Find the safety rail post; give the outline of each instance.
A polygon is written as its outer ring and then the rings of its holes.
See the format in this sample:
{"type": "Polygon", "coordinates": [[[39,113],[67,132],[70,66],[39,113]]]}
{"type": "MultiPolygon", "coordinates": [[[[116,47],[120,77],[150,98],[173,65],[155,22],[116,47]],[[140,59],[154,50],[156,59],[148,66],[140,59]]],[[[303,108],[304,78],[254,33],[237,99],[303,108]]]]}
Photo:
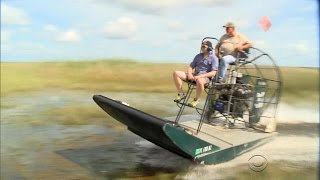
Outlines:
{"type": "Polygon", "coordinates": [[[190,83],[188,83],[188,90],[186,94],[186,97],[183,101],[182,106],[181,106],[177,116],[175,120],[175,123],[179,123],[178,122],[185,108],[186,104],[186,101],[187,103],[189,99],[194,88],[194,85],[190,83]]]}

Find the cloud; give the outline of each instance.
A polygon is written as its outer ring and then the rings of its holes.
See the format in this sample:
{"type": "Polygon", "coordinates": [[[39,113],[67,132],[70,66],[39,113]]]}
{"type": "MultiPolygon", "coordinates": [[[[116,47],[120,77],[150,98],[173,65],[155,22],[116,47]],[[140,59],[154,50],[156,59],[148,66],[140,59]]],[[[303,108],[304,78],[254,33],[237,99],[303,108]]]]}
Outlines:
{"type": "Polygon", "coordinates": [[[28,25],[30,22],[28,15],[22,10],[5,4],[1,3],[1,24],[12,25],[28,25]]]}
{"type": "Polygon", "coordinates": [[[180,33],[177,37],[177,40],[186,41],[190,41],[194,40],[198,41],[203,38],[203,33],[199,32],[182,32],[184,33],[180,33]]]}
{"type": "Polygon", "coordinates": [[[120,18],[113,22],[109,22],[108,25],[106,25],[103,32],[104,34],[107,38],[116,39],[129,39],[134,33],[138,28],[136,21],[128,17],[120,17],[120,18]]]}
{"type": "Polygon", "coordinates": [[[5,52],[3,53],[15,52],[16,54],[17,50],[19,52],[42,52],[47,49],[41,44],[36,43],[32,42],[18,42],[14,43],[6,44],[6,46],[1,46],[1,50],[5,52]]]}
{"type": "Polygon", "coordinates": [[[8,43],[11,37],[12,33],[9,31],[1,30],[1,44],[5,44],[8,43]]]}
{"type": "Polygon", "coordinates": [[[125,5],[132,8],[137,8],[141,10],[142,9],[154,10],[156,11],[162,9],[169,8],[173,6],[178,4],[182,0],[164,0],[158,1],[142,0],[138,0],[134,1],[130,0],[122,0],[121,2],[125,5]]]}
{"type": "Polygon", "coordinates": [[[43,29],[48,32],[53,34],[55,38],[54,39],[59,42],[66,42],[68,43],[79,42],[81,39],[80,33],[76,30],[70,30],[64,31],[60,30],[57,26],[50,24],[48,24],[44,26],[43,29]]]}
{"type": "Polygon", "coordinates": [[[144,0],[121,0],[115,1],[111,0],[103,1],[99,0],[100,2],[104,2],[108,4],[108,5],[111,3],[115,3],[121,6],[130,10],[137,11],[144,13],[151,14],[160,14],[164,12],[166,10],[170,8],[177,7],[175,6],[180,5],[185,1],[181,0],[162,0],[158,1],[144,0]]]}
{"type": "Polygon", "coordinates": [[[60,32],[57,37],[56,40],[62,42],[79,42],[81,40],[80,36],[78,32],[74,30],[70,30],[65,32],[60,32]]]}
{"type": "Polygon", "coordinates": [[[179,32],[183,30],[184,29],[184,25],[179,21],[172,21],[168,22],[168,28],[170,31],[174,31],[179,32]]]}
{"type": "Polygon", "coordinates": [[[306,42],[300,42],[296,43],[293,43],[289,44],[290,51],[291,50],[295,52],[295,54],[300,55],[306,55],[310,54],[310,53],[312,50],[313,49],[309,47],[306,42]]]}
{"type": "Polygon", "coordinates": [[[134,36],[135,37],[130,37],[129,36],[128,41],[132,43],[142,42],[144,39],[143,38],[134,36]]]}
{"type": "Polygon", "coordinates": [[[59,29],[55,26],[51,24],[47,24],[49,25],[45,25],[43,29],[46,31],[51,32],[59,32],[59,29]]]}
{"type": "Polygon", "coordinates": [[[229,6],[233,4],[234,0],[194,0],[196,3],[204,6],[229,6]]]}
{"type": "Polygon", "coordinates": [[[41,50],[45,50],[46,48],[41,44],[30,42],[20,42],[16,44],[16,48],[23,51],[37,51],[39,52],[41,50]]]}
{"type": "Polygon", "coordinates": [[[253,40],[252,43],[253,41],[253,46],[260,49],[265,49],[269,48],[269,47],[268,43],[264,40],[253,40]]]}
{"type": "Polygon", "coordinates": [[[235,18],[237,28],[243,29],[250,28],[252,25],[253,27],[252,20],[248,18],[248,19],[235,18]]]}
{"type": "Polygon", "coordinates": [[[229,6],[235,1],[233,0],[191,0],[187,1],[181,0],[162,0],[158,1],[142,0],[119,0],[115,1],[111,0],[104,1],[100,0],[95,0],[97,1],[106,3],[111,4],[109,3],[114,3],[119,5],[127,9],[134,11],[136,11],[148,14],[162,14],[170,10],[175,10],[182,7],[189,6],[199,5],[202,6],[229,6]]]}
{"type": "Polygon", "coordinates": [[[317,6],[318,8],[317,4],[311,3],[313,4],[308,4],[304,6],[303,5],[300,9],[300,11],[305,12],[316,12],[317,10],[317,6]]]}
{"type": "Polygon", "coordinates": [[[129,10],[136,11],[143,13],[150,14],[164,14],[164,12],[180,9],[183,7],[189,6],[194,7],[195,5],[198,6],[230,6],[236,0],[187,0],[189,1],[181,0],[161,0],[157,1],[145,0],[119,0],[115,1],[111,0],[96,0],[96,2],[104,3],[108,5],[112,3],[119,5],[129,10]]]}

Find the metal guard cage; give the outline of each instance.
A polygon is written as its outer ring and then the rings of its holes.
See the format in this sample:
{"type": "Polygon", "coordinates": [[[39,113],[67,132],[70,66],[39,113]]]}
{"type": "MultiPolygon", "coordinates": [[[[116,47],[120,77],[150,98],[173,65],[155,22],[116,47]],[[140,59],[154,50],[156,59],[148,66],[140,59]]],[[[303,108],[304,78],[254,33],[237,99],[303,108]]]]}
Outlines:
{"type": "MultiPolygon", "coordinates": [[[[217,75],[214,79],[213,77],[210,83],[206,85],[205,90],[207,96],[203,107],[201,108],[196,107],[195,110],[201,115],[197,132],[199,132],[203,123],[213,123],[222,119],[223,119],[223,125],[227,128],[231,128],[235,127],[235,124],[244,124],[243,128],[253,128],[266,131],[266,126],[276,118],[276,113],[281,94],[282,79],[280,70],[271,56],[257,48],[252,47],[245,52],[237,53],[236,62],[230,65],[224,80],[223,82],[217,82],[217,75]]],[[[177,116],[175,122],[178,123],[182,114],[183,114],[193,90],[195,89],[195,83],[187,82],[188,86],[187,97],[182,102],[178,102],[179,111],[177,116]]],[[[216,38],[210,37],[205,37],[201,42],[209,40],[215,45],[220,41],[216,38]]]]}

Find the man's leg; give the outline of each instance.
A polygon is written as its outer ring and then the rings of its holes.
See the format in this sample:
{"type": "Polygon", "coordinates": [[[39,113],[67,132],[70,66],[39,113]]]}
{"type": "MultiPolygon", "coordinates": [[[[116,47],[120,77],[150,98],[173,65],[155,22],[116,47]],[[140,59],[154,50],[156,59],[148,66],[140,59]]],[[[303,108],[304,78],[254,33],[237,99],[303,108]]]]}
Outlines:
{"type": "Polygon", "coordinates": [[[181,71],[176,71],[173,73],[173,77],[175,85],[179,93],[183,93],[182,86],[182,80],[186,80],[187,76],[185,72],[181,71]]]}
{"type": "Polygon", "coordinates": [[[207,78],[199,78],[196,82],[196,96],[188,105],[192,107],[196,107],[199,102],[199,98],[200,99],[202,94],[204,90],[205,83],[207,83],[209,79],[207,78]]]}
{"type": "Polygon", "coordinates": [[[224,78],[226,72],[229,64],[235,62],[236,58],[231,55],[225,55],[227,56],[223,56],[221,59],[219,66],[219,70],[218,74],[219,76],[218,75],[219,80],[224,78]]]}
{"type": "Polygon", "coordinates": [[[199,78],[196,82],[196,95],[195,100],[199,100],[200,99],[202,94],[204,90],[204,86],[206,82],[207,84],[207,78],[199,78]]]}

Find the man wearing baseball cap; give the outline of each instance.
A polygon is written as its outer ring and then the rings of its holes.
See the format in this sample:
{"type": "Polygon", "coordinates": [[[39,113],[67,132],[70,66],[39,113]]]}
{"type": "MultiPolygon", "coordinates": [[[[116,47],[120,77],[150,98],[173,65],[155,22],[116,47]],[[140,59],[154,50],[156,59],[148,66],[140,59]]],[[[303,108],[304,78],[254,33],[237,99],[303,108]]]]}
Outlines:
{"type": "Polygon", "coordinates": [[[194,81],[196,84],[196,95],[194,99],[190,102],[188,104],[189,106],[194,107],[199,103],[199,100],[204,90],[204,88],[205,84],[210,82],[210,78],[214,77],[215,76],[218,69],[219,62],[217,57],[216,57],[215,53],[212,52],[213,49],[212,44],[210,41],[204,41],[201,46],[201,53],[197,54],[194,58],[192,62],[191,62],[187,71],[188,72],[180,71],[176,71],[173,73],[173,77],[176,87],[178,91],[178,94],[174,102],[179,102],[186,98],[186,97],[182,89],[182,81],[194,81]]]}
{"type": "Polygon", "coordinates": [[[223,26],[226,30],[226,34],[225,34],[220,38],[219,42],[216,46],[215,51],[216,51],[216,55],[221,57],[219,66],[218,77],[221,82],[224,77],[227,70],[229,64],[235,62],[238,55],[238,53],[242,52],[246,49],[251,48],[252,44],[245,36],[235,31],[235,24],[232,22],[228,22],[223,26]]]}

